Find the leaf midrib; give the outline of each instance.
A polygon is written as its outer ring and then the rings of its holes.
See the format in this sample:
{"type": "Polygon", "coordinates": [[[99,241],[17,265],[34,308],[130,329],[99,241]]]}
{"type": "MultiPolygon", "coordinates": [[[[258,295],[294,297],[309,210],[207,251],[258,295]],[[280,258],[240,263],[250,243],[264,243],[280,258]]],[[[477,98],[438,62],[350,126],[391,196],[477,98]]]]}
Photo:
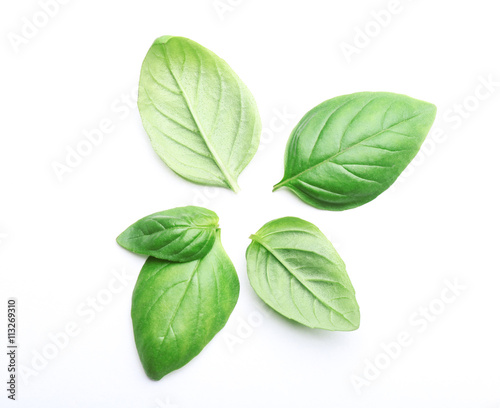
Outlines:
{"type": "MultiPolygon", "coordinates": [[[[201,259],[199,259],[195,267],[187,283],[185,290],[176,306],[176,307],[166,327],[166,331],[164,337],[162,341],[158,347],[155,360],[158,356],[165,343],[166,339],[167,339],[170,328],[174,329],[172,326],[174,321],[177,316],[177,313],[186,296],[186,295],[194,277],[198,271],[201,263],[201,259]]],[[[165,290],[164,294],[167,292],[165,290]]]]}
{"type": "MultiPolygon", "coordinates": [[[[170,65],[169,59],[167,57],[167,51],[166,46],[167,42],[162,44],[165,57],[166,65],[182,94],[182,96],[185,101],[191,116],[193,119],[206,145],[212,156],[214,161],[219,168],[225,178],[230,187],[233,191],[237,192],[239,191],[239,187],[236,181],[229,173],[225,166],[218,155],[215,149],[210,142],[203,129],[197,117],[194,112],[193,108],[184,88],[179,81],[173,71],[170,65]]],[[[201,67],[201,60],[200,65],[201,67]]]]}
{"type": "MultiPolygon", "coordinates": [[[[291,267],[269,246],[262,241],[259,236],[255,235],[251,235],[250,238],[257,243],[262,246],[281,263],[284,268],[308,291],[313,295],[313,297],[319,301],[330,310],[340,316],[350,324],[356,326],[353,322],[340,312],[336,310],[324,300],[317,295],[313,290],[296,275],[292,271],[291,267]]],[[[300,310],[298,311],[302,314],[300,310]]]]}
{"type": "MultiPolygon", "coordinates": [[[[431,110],[424,110],[416,115],[399,122],[372,135],[352,145],[347,148],[336,153],[332,156],[302,171],[296,175],[289,178],[280,182],[273,187],[273,191],[275,191],[281,187],[298,178],[304,174],[326,163],[330,162],[339,156],[354,148],[359,146],[363,143],[388,131],[399,125],[415,118],[427,113],[431,110]]],[[[345,136],[345,130],[343,134],[345,136]]]]}

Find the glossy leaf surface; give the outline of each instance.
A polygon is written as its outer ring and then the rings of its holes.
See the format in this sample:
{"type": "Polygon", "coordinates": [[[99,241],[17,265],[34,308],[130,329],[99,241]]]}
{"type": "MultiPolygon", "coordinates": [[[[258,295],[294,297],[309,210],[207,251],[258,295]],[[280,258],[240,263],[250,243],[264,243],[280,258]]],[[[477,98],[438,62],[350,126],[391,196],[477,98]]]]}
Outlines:
{"type": "Polygon", "coordinates": [[[117,238],[117,242],[123,247],[135,253],[147,255],[166,260],[177,262],[187,262],[204,257],[211,249],[215,241],[219,218],[214,212],[204,208],[192,206],[176,208],[156,213],[143,218],[132,225],[117,238]]]}
{"type": "Polygon", "coordinates": [[[305,202],[317,208],[329,210],[345,210],[360,206],[374,199],[392,185],[416,155],[425,139],[434,121],[436,114],[436,106],[399,94],[363,92],[334,98],[319,105],[306,114],[293,131],[288,142],[285,157],[285,174],[282,181],[273,188],[287,187],[305,202]]]}
{"type": "Polygon", "coordinates": [[[150,257],[142,269],[134,290],[132,302],[132,319],[136,344],[140,359],[147,374],[151,379],[158,380],[167,374],[185,365],[195,357],[225,325],[236,304],[239,293],[239,281],[233,264],[223,249],[218,232],[216,241],[210,252],[202,259],[186,263],[173,263],[150,257]]]}

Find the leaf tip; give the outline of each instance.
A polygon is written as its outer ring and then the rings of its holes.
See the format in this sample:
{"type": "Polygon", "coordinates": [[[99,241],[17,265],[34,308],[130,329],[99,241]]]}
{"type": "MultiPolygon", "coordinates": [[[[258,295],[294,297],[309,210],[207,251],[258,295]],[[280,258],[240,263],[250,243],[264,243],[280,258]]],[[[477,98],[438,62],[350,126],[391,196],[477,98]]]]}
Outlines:
{"type": "Polygon", "coordinates": [[[130,246],[130,242],[129,241],[130,237],[130,233],[129,229],[127,229],[121,233],[116,239],[117,244],[121,246],[121,247],[125,249],[133,252],[130,246]]]}
{"type": "Polygon", "coordinates": [[[430,103],[434,117],[437,115],[438,108],[437,107],[435,104],[430,103]]]}
{"type": "Polygon", "coordinates": [[[124,247],[124,240],[125,242],[124,236],[123,238],[124,233],[121,233],[120,235],[116,237],[116,241],[120,246],[124,247]]]}
{"type": "Polygon", "coordinates": [[[153,381],[159,381],[164,377],[171,372],[172,371],[170,371],[163,373],[158,372],[158,371],[151,368],[145,364],[142,365],[147,376],[147,377],[153,381]]]}

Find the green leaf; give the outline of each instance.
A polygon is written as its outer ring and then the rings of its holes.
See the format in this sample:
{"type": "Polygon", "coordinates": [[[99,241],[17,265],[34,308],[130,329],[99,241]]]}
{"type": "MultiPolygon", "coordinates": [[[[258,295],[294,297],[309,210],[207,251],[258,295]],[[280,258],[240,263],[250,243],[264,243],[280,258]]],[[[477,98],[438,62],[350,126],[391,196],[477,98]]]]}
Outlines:
{"type": "Polygon", "coordinates": [[[117,238],[117,242],[123,247],[133,252],[175,262],[189,262],[204,257],[211,249],[215,241],[219,218],[214,212],[204,208],[192,206],[176,208],[150,215],[134,223],[117,238]]]}
{"type": "Polygon", "coordinates": [[[351,331],[359,328],[360,318],[359,309],[355,296],[355,292],[346,271],[344,263],[332,245],[316,226],[299,218],[285,217],[270,222],[263,226],[256,234],[251,236],[252,242],[246,252],[248,274],[251,285],[262,300],[279,313],[288,318],[312,328],[319,328],[334,331],[351,331]]]}
{"type": "Polygon", "coordinates": [[[196,183],[213,186],[226,187],[238,192],[237,178],[251,160],[258,148],[261,131],[261,121],[255,101],[251,93],[226,62],[212,52],[193,41],[182,37],[164,36],[155,41],[145,58],[141,72],[138,104],[144,127],[150,138],[154,149],[163,161],[175,172],[186,179],[196,183]]]}
{"type": "Polygon", "coordinates": [[[132,304],[132,319],[136,344],[140,359],[147,374],[151,379],[158,380],[167,374],[185,365],[195,357],[225,325],[236,304],[239,293],[239,282],[234,266],[222,247],[219,230],[216,241],[212,249],[204,258],[189,263],[173,263],[149,257],[140,274],[133,293],[132,304]]]}
{"type": "Polygon", "coordinates": [[[433,123],[436,115],[436,107],[432,104],[396,94],[363,92],[337,97],[320,104],[305,115],[293,131],[289,139],[285,156],[285,173],[283,179],[274,188],[288,187],[305,202],[320,209],[331,210],[345,210],[360,206],[374,199],[392,185],[417,154],[433,123]]]}

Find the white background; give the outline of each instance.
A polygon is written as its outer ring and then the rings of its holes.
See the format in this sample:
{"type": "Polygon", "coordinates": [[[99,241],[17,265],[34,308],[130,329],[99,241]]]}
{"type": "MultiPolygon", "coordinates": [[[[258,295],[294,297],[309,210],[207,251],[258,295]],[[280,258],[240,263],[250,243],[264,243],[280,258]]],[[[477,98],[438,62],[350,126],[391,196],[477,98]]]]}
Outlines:
{"type": "MultiPolygon", "coordinates": [[[[29,370],[19,385],[17,403],[8,402],[5,391],[0,391],[0,406],[68,408],[73,407],[219,407],[357,407],[500,408],[500,332],[499,215],[498,174],[500,87],[498,1],[403,0],[387,25],[379,30],[373,13],[387,10],[389,1],[360,1],[222,0],[229,8],[218,13],[212,0],[68,1],[44,23],[37,0],[1,3],[0,125],[2,196],[0,203],[0,299],[3,309],[9,296],[19,299],[19,364],[29,370]],[[131,223],[152,212],[191,204],[204,205],[220,215],[224,246],[235,264],[241,283],[241,297],[226,327],[190,364],[155,383],[144,374],[135,349],[130,316],[131,293],[144,259],[119,248],[114,238],[131,223]],[[250,88],[258,103],[265,131],[262,147],[240,178],[241,193],[194,185],[173,174],[155,154],[142,127],[135,104],[129,107],[119,98],[135,95],[142,60],[155,37],[168,34],[190,37],[223,57],[250,88]],[[310,109],[327,98],[359,91],[395,91],[437,104],[439,112],[429,144],[406,174],[388,191],[367,206],[345,212],[322,212],[306,205],[285,189],[271,194],[272,185],[282,179],[284,146],[295,123],[310,109]],[[298,216],[315,223],[331,240],[346,263],[362,311],[361,329],[347,334],[318,331],[292,324],[266,308],[249,286],[244,255],[250,236],[269,220],[287,215],[298,216]],[[68,147],[74,149],[104,119],[110,119],[114,130],[60,181],[53,169],[54,163],[65,164],[68,147]],[[412,341],[358,393],[352,383],[353,376],[363,377],[367,365],[383,353],[383,344],[396,341],[400,332],[408,332],[412,341]],[[415,314],[431,303],[437,308],[447,280],[466,287],[427,324],[415,325],[415,314]],[[16,48],[11,40],[36,16],[44,27],[16,48]],[[349,62],[340,45],[350,43],[367,27],[371,35],[349,62]],[[61,340],[67,323],[78,326],[78,333],[54,350],[54,335],[61,340]],[[274,117],[285,109],[294,115],[281,128],[269,129],[274,117]],[[478,101],[474,92],[489,78],[498,83],[478,101]],[[262,322],[241,333],[249,317],[260,316],[262,322]],[[106,301],[93,316],[88,310],[96,297],[106,301]],[[459,121],[456,111],[465,102],[469,109],[459,121]],[[124,274],[124,283],[113,282],[113,272],[124,274]],[[115,293],[109,300],[107,286],[114,283],[115,293]]],[[[4,390],[7,377],[5,351],[0,351],[0,376],[4,390]]],[[[0,350],[6,341],[6,329],[0,328],[0,350]]],[[[0,311],[2,327],[6,327],[5,312],[0,311]]]]}

